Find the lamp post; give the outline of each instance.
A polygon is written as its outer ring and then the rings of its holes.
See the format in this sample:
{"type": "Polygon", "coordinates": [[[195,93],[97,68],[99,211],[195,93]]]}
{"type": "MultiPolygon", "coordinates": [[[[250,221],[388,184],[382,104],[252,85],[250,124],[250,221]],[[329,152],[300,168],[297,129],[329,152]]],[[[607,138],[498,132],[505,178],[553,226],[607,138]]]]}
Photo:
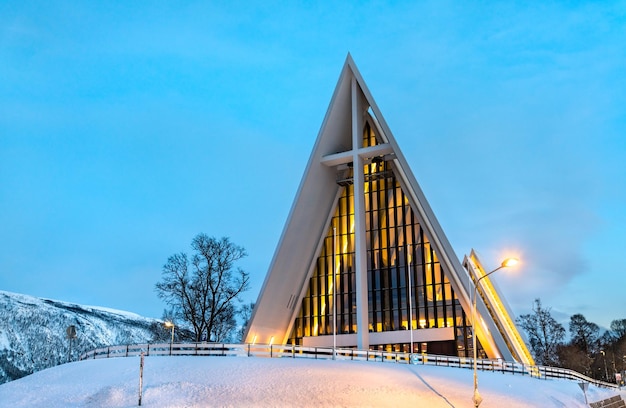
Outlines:
{"type": "Polygon", "coordinates": [[[170,355],[172,354],[172,350],[174,338],[174,330],[175,326],[173,322],[169,321],[166,321],[164,324],[165,328],[171,329],[171,333],[170,350],[170,355]]]}
{"type": "Polygon", "coordinates": [[[626,380],[626,355],[625,355],[623,356],[622,357],[622,368],[621,373],[620,371],[622,377],[621,379],[620,386],[622,386],[626,380]]]}
{"type": "Polygon", "coordinates": [[[336,227],[333,227],[333,239],[332,262],[332,277],[333,281],[332,286],[333,294],[332,292],[333,302],[333,354],[332,359],[335,360],[336,358],[336,351],[337,343],[336,345],[337,335],[337,321],[336,304],[337,306],[336,297],[337,292],[336,281],[336,264],[335,266],[336,258],[336,227]]]}
{"type": "Polygon", "coordinates": [[[480,281],[495,272],[505,267],[513,266],[520,261],[516,258],[508,258],[503,261],[499,267],[484,275],[477,279],[474,286],[472,301],[471,320],[472,325],[473,361],[473,386],[474,390],[472,399],[474,403],[474,407],[478,408],[483,399],[478,392],[477,369],[476,325],[475,323],[476,317],[476,305],[477,289],[480,281]]]}
{"type": "Polygon", "coordinates": [[[409,308],[409,321],[410,339],[409,358],[412,358],[413,350],[413,336],[412,319],[413,315],[412,310],[412,292],[411,279],[412,269],[411,262],[409,262],[408,281],[408,286],[409,308]]]}
{"type": "Polygon", "coordinates": [[[606,361],[606,357],[604,349],[599,352],[602,354],[604,363],[605,373],[605,381],[609,381],[608,375],[608,371],[606,361]]]}

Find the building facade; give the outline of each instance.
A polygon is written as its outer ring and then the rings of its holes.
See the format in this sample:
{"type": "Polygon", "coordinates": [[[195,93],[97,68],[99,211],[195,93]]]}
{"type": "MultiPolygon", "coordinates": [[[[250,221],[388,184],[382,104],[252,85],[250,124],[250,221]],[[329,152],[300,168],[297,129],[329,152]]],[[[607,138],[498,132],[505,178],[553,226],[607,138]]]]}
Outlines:
{"type": "MultiPolygon", "coordinates": [[[[471,293],[483,270],[475,253],[464,260],[465,268],[458,260],[351,57],[348,55],[296,197],[247,329],[245,341],[249,343],[265,343],[421,352],[463,356],[472,356],[471,293]]],[[[478,315],[476,329],[480,356],[528,362],[530,356],[507,307],[497,290],[487,278],[482,280],[476,301],[478,315]]]]}

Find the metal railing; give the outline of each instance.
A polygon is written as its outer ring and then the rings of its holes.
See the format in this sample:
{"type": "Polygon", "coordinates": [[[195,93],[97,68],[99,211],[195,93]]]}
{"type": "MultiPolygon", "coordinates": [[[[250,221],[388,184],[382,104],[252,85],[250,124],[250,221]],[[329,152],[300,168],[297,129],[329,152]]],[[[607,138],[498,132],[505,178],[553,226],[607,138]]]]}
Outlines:
{"type": "MultiPolygon", "coordinates": [[[[215,343],[198,342],[200,343],[153,343],[111,346],[94,349],[81,355],[79,360],[139,356],[143,353],[147,356],[211,356],[287,358],[328,359],[384,362],[451,367],[473,369],[473,358],[397,352],[348,349],[336,349],[325,347],[310,347],[291,345],[215,343]]],[[[477,359],[477,366],[478,370],[507,373],[514,375],[526,375],[540,379],[558,378],[586,382],[603,388],[620,388],[615,384],[596,380],[572,370],[554,367],[537,366],[499,360],[477,359]]]]}

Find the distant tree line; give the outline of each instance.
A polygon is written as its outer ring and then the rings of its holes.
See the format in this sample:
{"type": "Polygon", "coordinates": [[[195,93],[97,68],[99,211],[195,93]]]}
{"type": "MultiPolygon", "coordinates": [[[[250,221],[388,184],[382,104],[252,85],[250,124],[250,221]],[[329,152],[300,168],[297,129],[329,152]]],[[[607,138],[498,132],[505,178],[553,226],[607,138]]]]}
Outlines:
{"type": "Polygon", "coordinates": [[[568,327],[569,341],[565,341],[567,332],[563,325],[551,316],[550,309],[542,306],[540,299],[534,300],[532,313],[521,315],[517,320],[518,325],[526,332],[532,353],[536,363],[540,365],[557,366],[574,370],[595,379],[611,382],[616,382],[616,374],[623,374],[626,369],[626,319],[619,319],[611,321],[610,328],[602,333],[598,325],[589,321],[581,314],[571,315],[568,327]]]}
{"type": "Polygon", "coordinates": [[[241,305],[240,295],[249,288],[249,273],[236,266],[237,262],[247,255],[244,248],[233,243],[226,237],[219,239],[200,233],[192,240],[191,247],[194,252],[190,255],[183,252],[170,256],[163,267],[161,280],[154,286],[158,295],[170,307],[164,311],[164,320],[173,322],[177,326],[188,330],[179,330],[178,339],[183,340],[218,342],[237,341],[241,339],[251,312],[253,304],[241,305]],[[238,327],[238,317],[244,322],[238,327]]]}

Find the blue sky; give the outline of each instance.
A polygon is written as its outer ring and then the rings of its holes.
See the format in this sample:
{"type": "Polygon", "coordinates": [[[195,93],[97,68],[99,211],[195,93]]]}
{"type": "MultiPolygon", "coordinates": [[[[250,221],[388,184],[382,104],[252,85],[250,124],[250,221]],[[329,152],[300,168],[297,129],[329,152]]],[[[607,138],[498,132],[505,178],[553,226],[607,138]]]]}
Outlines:
{"type": "Polygon", "coordinates": [[[516,253],[524,262],[518,268],[493,275],[516,314],[527,313],[536,297],[563,319],[576,312],[603,326],[626,314],[626,2],[455,2],[451,1],[389,2],[262,2],[145,2],[3,1],[0,8],[0,290],[127,310],[159,318],[164,307],[153,290],[168,256],[189,249],[190,240],[199,232],[230,238],[250,253],[241,264],[253,277],[247,300],[256,299],[347,53],[351,53],[459,258],[475,247],[488,267],[497,267],[502,256],[516,253]]]}

